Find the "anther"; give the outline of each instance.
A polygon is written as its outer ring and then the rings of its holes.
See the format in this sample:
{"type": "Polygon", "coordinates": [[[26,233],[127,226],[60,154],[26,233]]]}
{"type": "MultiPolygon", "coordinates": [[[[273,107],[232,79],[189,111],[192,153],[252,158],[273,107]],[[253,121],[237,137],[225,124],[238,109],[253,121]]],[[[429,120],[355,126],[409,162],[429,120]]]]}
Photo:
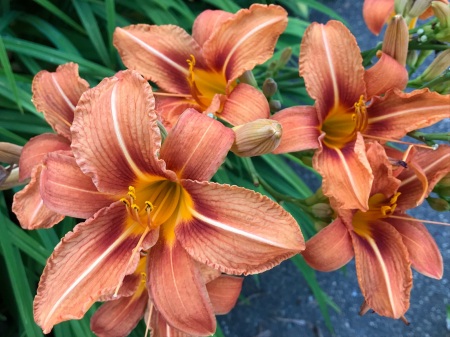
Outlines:
{"type": "Polygon", "coordinates": [[[133,203],[131,206],[135,211],[139,213],[140,209],[138,205],[133,203]]]}
{"type": "Polygon", "coordinates": [[[146,211],[148,212],[152,212],[154,208],[153,204],[149,201],[145,201],[146,211]]]}
{"type": "Polygon", "coordinates": [[[131,207],[130,204],[131,203],[127,200],[128,199],[122,198],[119,200],[124,203],[127,207],[131,207]]]}

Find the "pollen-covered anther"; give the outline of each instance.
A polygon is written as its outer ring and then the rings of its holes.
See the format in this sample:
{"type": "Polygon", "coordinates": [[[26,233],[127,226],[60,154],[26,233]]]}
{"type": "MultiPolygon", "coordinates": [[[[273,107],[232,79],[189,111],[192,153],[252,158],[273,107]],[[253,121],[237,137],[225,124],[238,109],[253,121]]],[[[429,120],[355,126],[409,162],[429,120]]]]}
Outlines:
{"type": "Polygon", "coordinates": [[[354,104],[354,108],[355,112],[352,116],[352,119],[355,123],[355,131],[362,131],[366,128],[367,124],[367,114],[366,103],[363,95],[361,95],[359,101],[354,104]]]}
{"type": "Polygon", "coordinates": [[[129,196],[131,200],[131,204],[135,204],[134,203],[137,198],[136,197],[136,192],[134,187],[133,186],[129,186],[128,196],[129,196]]]}

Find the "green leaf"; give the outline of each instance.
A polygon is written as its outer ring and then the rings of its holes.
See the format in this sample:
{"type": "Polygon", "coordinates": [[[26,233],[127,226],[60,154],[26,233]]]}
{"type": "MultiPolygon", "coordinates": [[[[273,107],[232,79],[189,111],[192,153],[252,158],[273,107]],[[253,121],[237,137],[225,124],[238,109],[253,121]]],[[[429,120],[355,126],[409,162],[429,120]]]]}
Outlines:
{"type": "Polygon", "coordinates": [[[73,28],[79,32],[83,34],[86,34],[82,27],[67,15],[56,6],[49,1],[47,0],[34,0],[35,2],[39,4],[53,14],[65,22],[73,28]]]}
{"type": "Polygon", "coordinates": [[[19,97],[16,84],[9,59],[7,54],[6,51],[1,34],[0,36],[0,63],[2,66],[4,70],[8,84],[11,89],[14,98],[19,110],[23,113],[23,110],[19,97]]]}

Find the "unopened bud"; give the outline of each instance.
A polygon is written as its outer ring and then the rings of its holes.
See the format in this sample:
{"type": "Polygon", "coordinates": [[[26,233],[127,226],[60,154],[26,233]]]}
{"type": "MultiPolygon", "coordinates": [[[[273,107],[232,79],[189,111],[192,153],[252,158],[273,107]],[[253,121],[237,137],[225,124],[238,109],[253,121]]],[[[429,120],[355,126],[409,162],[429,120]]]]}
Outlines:
{"type": "Polygon", "coordinates": [[[6,168],[2,167],[0,167],[0,190],[5,190],[11,188],[15,186],[22,185],[28,181],[23,181],[19,182],[19,167],[15,167],[11,169],[10,170],[11,167],[6,168]]]}
{"type": "Polygon", "coordinates": [[[277,69],[281,69],[282,68],[288,63],[292,56],[292,48],[290,47],[286,47],[282,52],[280,57],[278,61],[277,62],[277,69]]]}
{"type": "Polygon", "coordinates": [[[247,70],[239,77],[239,81],[242,83],[245,83],[250,85],[254,87],[258,87],[257,82],[252,72],[253,71],[247,70]]]}
{"type": "Polygon", "coordinates": [[[22,146],[17,145],[5,142],[0,142],[0,162],[10,164],[18,164],[20,156],[22,150],[22,146]]]}
{"type": "Polygon", "coordinates": [[[276,81],[271,78],[267,78],[264,82],[262,88],[263,94],[267,97],[269,98],[273,96],[277,91],[278,87],[276,81]]]}
{"type": "Polygon", "coordinates": [[[450,173],[448,173],[438,182],[440,183],[436,184],[433,190],[436,193],[440,196],[445,197],[450,197],[450,173]]]}
{"type": "Polygon", "coordinates": [[[408,12],[408,16],[413,17],[417,17],[424,13],[431,4],[432,0],[415,0],[412,5],[412,6],[408,12]]]}
{"type": "Polygon", "coordinates": [[[333,210],[329,204],[325,203],[318,203],[313,205],[312,204],[311,210],[314,217],[321,220],[325,220],[330,219],[333,215],[333,210]]]}
{"type": "Polygon", "coordinates": [[[314,220],[314,229],[315,227],[316,231],[319,231],[325,228],[329,223],[324,221],[316,220],[314,220]]]}
{"type": "Polygon", "coordinates": [[[230,150],[239,156],[244,157],[256,156],[272,152],[277,148],[281,140],[282,130],[281,124],[274,120],[266,119],[259,119],[252,122],[234,127],[233,130],[235,133],[235,142],[230,150]]]}
{"type": "Polygon", "coordinates": [[[404,17],[406,16],[412,7],[413,3],[414,0],[395,0],[394,3],[395,13],[402,15],[404,17]]]}
{"type": "Polygon", "coordinates": [[[445,199],[429,197],[426,199],[429,204],[431,208],[437,211],[442,212],[450,210],[450,205],[445,199]]]}
{"type": "Polygon", "coordinates": [[[383,42],[382,51],[390,56],[395,59],[403,66],[405,66],[408,52],[409,35],[409,31],[405,20],[401,15],[395,15],[388,24],[385,34],[383,42]]]}
{"type": "Polygon", "coordinates": [[[408,50],[407,56],[406,63],[410,68],[414,68],[418,58],[418,54],[417,50],[408,50]]]}
{"type": "Polygon", "coordinates": [[[274,112],[279,111],[281,108],[281,102],[278,100],[270,100],[269,105],[271,111],[274,112]]]}
{"type": "Polygon", "coordinates": [[[433,1],[431,5],[434,13],[439,22],[440,27],[438,28],[442,29],[449,28],[450,26],[450,5],[444,3],[440,1],[433,1]]]}
{"type": "Polygon", "coordinates": [[[450,67],[450,49],[447,49],[447,50],[440,52],[430,65],[428,66],[419,78],[421,80],[427,82],[433,80],[450,67]]]}

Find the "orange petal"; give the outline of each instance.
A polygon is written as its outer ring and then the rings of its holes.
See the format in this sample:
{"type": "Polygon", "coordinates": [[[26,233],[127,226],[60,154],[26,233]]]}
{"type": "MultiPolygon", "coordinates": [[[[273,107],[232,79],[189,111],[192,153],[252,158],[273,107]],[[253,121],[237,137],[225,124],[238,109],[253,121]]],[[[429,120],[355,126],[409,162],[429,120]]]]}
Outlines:
{"type": "Polygon", "coordinates": [[[145,318],[146,322],[150,322],[151,333],[151,337],[194,337],[190,334],[188,334],[176,329],[169,325],[164,317],[157,310],[153,304],[149,301],[149,306],[148,314],[146,312],[145,318]],[[150,315],[150,319],[148,319],[147,316],[150,315]]]}
{"type": "Polygon", "coordinates": [[[160,26],[140,24],[121,28],[116,28],[114,35],[114,45],[118,50],[123,62],[127,68],[136,70],[148,80],[156,83],[159,87],[168,92],[186,94],[190,94],[189,77],[189,68],[187,60],[189,60],[191,55],[195,57],[196,66],[200,66],[205,64],[202,57],[200,47],[195,40],[180,27],[173,25],[164,25],[160,26]]]}
{"type": "MultiPolygon", "coordinates": [[[[407,249],[412,266],[419,272],[429,277],[441,279],[443,275],[443,262],[441,254],[435,241],[423,224],[415,221],[410,221],[399,219],[390,218],[387,220],[402,236],[403,242],[407,249]]],[[[413,218],[403,213],[401,217],[408,218],[413,218]]]]}
{"type": "Polygon", "coordinates": [[[133,272],[139,260],[139,249],[130,261],[133,249],[137,246],[140,236],[139,230],[141,225],[133,221],[127,220],[127,213],[125,207],[121,201],[114,203],[111,207],[102,209],[92,218],[76,226],[73,232],[69,232],[58,245],[49,259],[42,275],[34,302],[34,316],[36,323],[42,327],[44,333],[49,333],[54,325],[64,320],[81,318],[94,302],[103,296],[112,292],[123,279],[125,275],[133,272]]]}
{"type": "Polygon", "coordinates": [[[93,183],[91,178],[84,174],[82,172],[76,163],[75,158],[63,154],[55,153],[50,153],[45,160],[41,176],[41,195],[47,207],[61,214],[73,217],[86,219],[90,217],[100,209],[108,206],[114,201],[119,200],[121,196],[116,196],[99,192],[93,183]]]}
{"type": "Polygon", "coordinates": [[[272,56],[277,41],[279,36],[285,29],[287,25],[287,13],[282,7],[273,5],[268,6],[258,4],[254,4],[248,9],[241,9],[235,14],[233,18],[224,22],[210,35],[210,39],[203,44],[203,54],[208,63],[212,68],[225,74],[226,79],[229,83],[237,78],[247,70],[252,70],[255,65],[262,64],[272,56]]]}
{"type": "Polygon", "coordinates": [[[354,254],[352,246],[352,242],[347,228],[340,218],[337,218],[330,224],[323,229],[306,242],[306,249],[302,254],[306,262],[313,268],[320,271],[332,271],[340,268],[349,262],[353,258],[354,254]]]}
{"type": "Polygon", "coordinates": [[[216,328],[216,321],[213,313],[213,309],[200,273],[194,262],[179,243],[175,241],[174,245],[170,247],[161,240],[151,250],[148,259],[148,269],[150,273],[147,286],[149,287],[150,295],[155,305],[170,325],[188,334],[204,336],[210,335],[214,333],[216,328]]]}
{"type": "Polygon", "coordinates": [[[366,24],[369,29],[373,34],[378,35],[392,12],[394,11],[394,0],[364,0],[363,9],[363,14],[364,20],[366,24]]]}
{"type": "Polygon", "coordinates": [[[46,155],[51,152],[60,150],[65,151],[71,151],[70,142],[65,138],[55,134],[45,133],[32,138],[24,145],[19,161],[19,180],[21,181],[30,178],[32,169],[37,165],[41,163],[46,155]]]}
{"type": "Polygon", "coordinates": [[[161,120],[163,124],[167,131],[169,131],[174,127],[180,116],[185,110],[190,109],[194,109],[201,112],[201,107],[193,100],[185,98],[176,97],[160,96],[155,93],[156,101],[156,109],[161,120]]]}
{"type": "Polygon", "coordinates": [[[405,169],[396,177],[402,181],[399,188],[401,195],[398,200],[397,204],[398,210],[406,210],[415,207],[422,202],[425,197],[429,195],[437,182],[450,171],[450,146],[446,145],[440,145],[438,149],[434,150],[429,149],[417,148],[412,159],[413,163],[408,166],[412,169],[405,169]]]}
{"type": "Polygon", "coordinates": [[[175,172],[180,177],[196,180],[208,180],[212,177],[223,162],[234,140],[234,132],[217,121],[192,109],[187,109],[180,117],[177,123],[166,138],[162,147],[160,157],[167,163],[167,168],[175,172]]]}
{"type": "Polygon", "coordinates": [[[232,91],[225,103],[222,112],[217,114],[218,117],[235,126],[240,125],[259,119],[269,118],[270,114],[270,109],[266,97],[257,89],[245,83],[241,83],[232,91]]]}
{"type": "Polygon", "coordinates": [[[91,319],[91,330],[99,337],[123,337],[128,336],[142,318],[148,302],[148,295],[145,287],[141,287],[143,288],[134,295],[129,297],[124,297],[104,303],[94,314],[91,319]]]}
{"type": "Polygon", "coordinates": [[[364,70],[359,48],[354,37],[346,27],[340,22],[331,20],[325,25],[314,23],[309,26],[305,32],[301,45],[299,63],[300,75],[304,77],[306,88],[310,96],[316,100],[316,105],[320,121],[333,109],[342,109],[353,108],[354,104],[365,94],[364,75],[364,70]]]}
{"type": "Polygon", "coordinates": [[[197,16],[194,22],[192,30],[192,36],[197,43],[202,47],[204,43],[208,40],[215,31],[220,28],[221,24],[234,16],[233,14],[225,11],[219,10],[205,10],[197,16]]]}
{"type": "Polygon", "coordinates": [[[356,209],[367,210],[369,196],[373,179],[372,171],[366,157],[364,141],[362,137],[358,135],[356,141],[349,143],[342,149],[334,148],[330,148],[323,146],[316,152],[313,158],[313,167],[323,176],[322,186],[324,194],[332,199],[333,209],[356,209]]]}
{"type": "Polygon", "coordinates": [[[43,112],[46,120],[56,132],[70,140],[71,138],[70,127],[74,117],[74,111],[79,99],[84,91],[89,88],[88,82],[78,76],[78,65],[74,63],[68,63],[58,67],[55,72],[49,72],[45,70],[39,72],[34,78],[32,84],[33,98],[32,98],[37,110],[43,112]]]}
{"type": "Polygon", "coordinates": [[[234,186],[222,185],[213,183],[184,180],[182,184],[193,200],[194,208],[190,210],[193,220],[178,224],[175,230],[176,237],[192,257],[201,262],[228,274],[250,274],[262,272],[273,267],[288,258],[303,250],[305,246],[303,237],[296,221],[280,206],[268,198],[249,190],[234,186]]]}
{"type": "Polygon", "coordinates": [[[40,182],[42,165],[36,165],[32,171],[31,175],[31,179],[28,185],[14,195],[14,202],[13,200],[12,210],[16,215],[22,228],[31,230],[41,228],[49,228],[58,223],[64,218],[64,215],[55,212],[47,207],[43,202],[40,192],[40,182]]]}
{"type": "Polygon", "coordinates": [[[223,275],[206,284],[206,287],[215,312],[217,315],[227,314],[235,305],[241,291],[243,279],[245,278],[225,275],[223,275]]]}
{"type": "Polygon", "coordinates": [[[369,226],[369,234],[363,237],[351,232],[355,254],[356,270],[360,287],[368,306],[380,315],[395,318],[401,318],[409,307],[410,292],[412,285],[412,276],[407,249],[403,243],[401,236],[390,224],[382,221],[373,221],[369,226]]]}
{"type": "Polygon", "coordinates": [[[273,115],[271,119],[278,121],[281,125],[283,131],[281,141],[279,147],[272,153],[282,153],[300,151],[308,149],[315,149],[319,147],[318,139],[320,135],[319,124],[315,107],[309,106],[295,106],[283,110],[273,115]]]}
{"type": "Polygon", "coordinates": [[[393,91],[389,91],[382,97],[374,97],[371,104],[367,107],[368,115],[368,125],[364,133],[375,136],[399,139],[406,135],[407,132],[429,126],[445,118],[450,118],[450,95],[441,95],[435,92],[431,92],[427,89],[416,90],[410,93],[404,93],[395,89],[393,91]]]}
{"type": "Polygon", "coordinates": [[[166,177],[163,161],[158,159],[161,140],[160,132],[157,123],[154,98],[149,85],[138,73],[129,70],[117,73],[114,77],[104,79],[98,86],[85,92],[79,102],[72,128],[72,134],[73,138],[72,147],[77,162],[84,173],[92,177],[94,183],[101,192],[110,193],[126,193],[129,186],[134,184],[137,180],[144,181],[148,180],[149,175],[166,177]]]}
{"type": "Polygon", "coordinates": [[[367,100],[377,95],[383,94],[389,90],[395,88],[402,90],[405,88],[408,81],[408,73],[405,67],[400,64],[393,58],[386,53],[382,53],[380,58],[375,65],[370,68],[365,72],[364,79],[366,84],[367,96],[367,100]]]}

